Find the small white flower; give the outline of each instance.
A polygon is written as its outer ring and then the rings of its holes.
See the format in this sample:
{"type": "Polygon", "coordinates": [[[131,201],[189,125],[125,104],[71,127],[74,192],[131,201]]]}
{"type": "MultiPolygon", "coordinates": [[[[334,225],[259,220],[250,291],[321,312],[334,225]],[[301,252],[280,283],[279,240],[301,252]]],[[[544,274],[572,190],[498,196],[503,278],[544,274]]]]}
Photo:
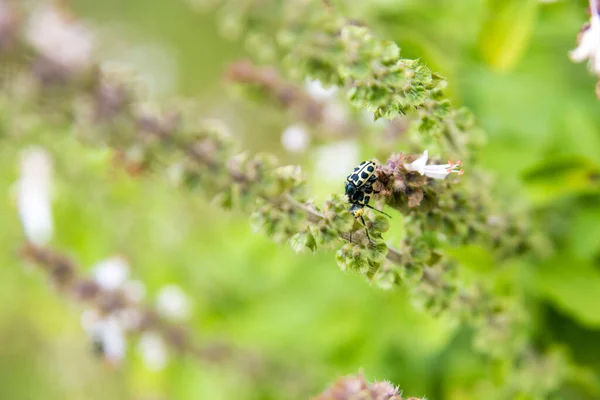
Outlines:
{"type": "Polygon", "coordinates": [[[306,89],[309,95],[315,100],[324,102],[332,99],[335,95],[338,89],[337,87],[333,86],[327,88],[323,87],[322,83],[318,80],[307,80],[305,86],[306,89]]]}
{"type": "Polygon", "coordinates": [[[71,20],[57,9],[50,7],[39,9],[32,14],[26,30],[26,36],[31,45],[47,58],[68,68],[79,69],[86,67],[91,63],[93,51],[93,39],[89,30],[84,26],[71,20]]]}
{"type": "Polygon", "coordinates": [[[415,171],[422,175],[424,175],[436,179],[443,179],[451,173],[453,172],[462,175],[465,171],[458,168],[463,164],[459,161],[455,163],[449,162],[448,164],[436,165],[426,165],[428,158],[428,152],[426,149],[421,157],[413,162],[404,165],[404,168],[409,171],[415,171]]]}
{"type": "Polygon", "coordinates": [[[572,51],[571,51],[569,55],[572,61],[579,62],[589,60],[589,67],[591,71],[600,74],[600,19],[597,8],[596,1],[592,0],[590,3],[591,15],[590,24],[580,34],[578,41],[578,47],[572,51]]]}
{"type": "Polygon", "coordinates": [[[100,348],[105,359],[112,363],[118,363],[124,357],[126,350],[126,342],[124,330],[116,317],[101,317],[96,310],[87,310],[82,313],[81,322],[84,329],[92,339],[100,348]]]}
{"type": "Polygon", "coordinates": [[[122,286],[126,281],[129,275],[129,266],[127,262],[123,257],[115,256],[99,262],[93,268],[94,279],[104,290],[114,290],[122,286]]]}
{"type": "Polygon", "coordinates": [[[305,127],[298,125],[291,125],[286,128],[283,132],[281,138],[281,143],[285,149],[291,152],[303,152],[308,146],[310,139],[310,137],[305,127]]]}
{"type": "Polygon", "coordinates": [[[53,233],[53,225],[51,209],[51,186],[52,164],[50,156],[43,148],[31,148],[23,152],[21,158],[21,165],[20,178],[17,184],[17,202],[19,214],[25,235],[29,241],[37,245],[46,245],[51,238],[53,233]]]}
{"type": "Polygon", "coordinates": [[[140,353],[144,362],[149,369],[153,371],[160,371],[166,366],[168,359],[168,353],[163,339],[159,334],[152,332],[144,332],[140,338],[138,344],[138,350],[140,353]]]}
{"type": "Polygon", "coordinates": [[[126,341],[124,331],[116,318],[108,317],[98,326],[98,330],[95,337],[96,339],[101,341],[104,355],[107,360],[113,363],[117,363],[121,361],[125,355],[126,351],[126,341]]]}
{"type": "Polygon", "coordinates": [[[156,306],[159,313],[168,318],[180,320],[188,318],[190,314],[191,305],[187,295],[183,292],[181,288],[175,285],[167,285],[161,289],[157,296],[156,302],[156,306]]]}

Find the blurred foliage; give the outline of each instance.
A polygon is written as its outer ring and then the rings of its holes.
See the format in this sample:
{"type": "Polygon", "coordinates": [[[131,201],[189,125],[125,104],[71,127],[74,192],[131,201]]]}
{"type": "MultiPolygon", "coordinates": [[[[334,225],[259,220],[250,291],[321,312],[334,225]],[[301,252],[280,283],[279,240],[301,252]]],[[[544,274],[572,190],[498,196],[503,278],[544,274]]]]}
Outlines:
{"type": "MultiPolygon", "coordinates": [[[[247,216],[240,212],[226,213],[200,199],[184,196],[161,178],[134,179],[112,164],[108,151],[87,149],[68,133],[43,127],[35,140],[54,154],[58,172],[54,206],[57,237],[53,242],[85,267],[118,252],[130,258],[134,276],[144,281],[151,294],[165,283],[179,283],[194,299],[194,317],[190,325],[200,337],[220,337],[283,360],[309,372],[309,379],[286,388],[285,395],[277,384],[258,387],[232,369],[204,366],[184,357],[175,358],[163,373],[148,372],[133,347],[124,367],[112,370],[93,358],[89,343],[78,323],[79,308],[57,297],[37,271],[23,269],[15,253],[23,241],[11,191],[17,177],[18,152],[30,139],[3,141],[0,147],[0,185],[8,194],[0,205],[0,238],[6,250],[0,253],[2,273],[0,296],[0,398],[37,399],[124,398],[147,399],[303,398],[319,392],[339,376],[363,371],[369,380],[386,379],[400,385],[404,393],[436,399],[514,398],[514,392],[496,393],[495,385],[507,366],[486,363],[471,349],[472,332],[446,317],[435,318],[414,306],[405,290],[383,291],[365,284],[363,277],[340,273],[332,252],[296,255],[292,249],[251,233],[247,216]]],[[[530,317],[529,328],[537,348],[566,353],[577,367],[565,384],[556,389],[553,382],[532,382],[528,372],[546,368],[524,359],[525,373],[513,377],[513,387],[539,384],[540,398],[591,399],[600,397],[600,317],[597,304],[600,285],[600,119],[593,90],[594,81],[581,65],[570,64],[567,56],[585,16],[585,2],[408,0],[404,1],[381,0],[370,2],[334,2],[348,15],[364,20],[382,36],[398,43],[404,56],[419,57],[432,69],[447,77],[454,104],[468,106],[489,136],[477,159],[496,175],[495,191],[512,196],[525,208],[548,242],[546,254],[498,263],[476,244],[451,249],[466,279],[485,278],[501,292],[505,283],[513,281],[530,317]]],[[[223,89],[221,78],[228,63],[248,55],[241,42],[222,39],[223,14],[193,13],[188,3],[153,0],[98,1],[72,1],[73,11],[96,22],[105,36],[97,58],[122,58],[155,82],[157,98],[182,95],[197,97],[207,116],[224,118],[249,151],[274,150],[287,163],[299,163],[315,177],[311,186],[321,198],[331,192],[331,182],[321,180],[311,153],[289,154],[279,147],[280,134],[290,119],[267,107],[239,101],[223,89]]],[[[370,157],[374,145],[365,140],[360,156],[370,157]]],[[[398,239],[400,229],[392,223],[391,238],[398,239]]]]}

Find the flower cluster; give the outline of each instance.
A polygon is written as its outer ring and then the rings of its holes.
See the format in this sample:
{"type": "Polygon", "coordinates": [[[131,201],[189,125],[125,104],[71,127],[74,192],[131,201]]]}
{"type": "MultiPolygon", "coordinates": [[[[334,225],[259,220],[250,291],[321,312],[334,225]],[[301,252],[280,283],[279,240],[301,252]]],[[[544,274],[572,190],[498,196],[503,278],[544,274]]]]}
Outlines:
{"type": "Polygon", "coordinates": [[[82,327],[90,337],[95,352],[109,364],[115,366],[123,362],[128,346],[127,336],[137,337],[139,353],[149,369],[157,371],[165,367],[168,360],[168,346],[177,351],[187,350],[202,355],[206,349],[196,348],[187,340],[185,331],[175,324],[183,323],[190,317],[191,301],[177,285],[166,285],[157,292],[155,308],[149,308],[143,303],[146,290],[142,282],[129,279],[130,265],[123,256],[114,256],[103,260],[92,266],[92,279],[79,277],[76,265],[69,258],[44,247],[51,241],[53,234],[51,203],[52,165],[49,153],[40,146],[23,151],[21,159],[21,174],[17,184],[17,206],[27,241],[22,251],[23,258],[41,266],[47,272],[52,282],[57,289],[67,293],[87,306],[81,316],[82,327]]]}
{"type": "Polygon", "coordinates": [[[86,289],[112,295],[106,296],[102,302],[93,302],[82,314],[81,321],[83,327],[90,337],[97,352],[113,365],[121,362],[126,354],[127,346],[126,336],[142,332],[137,343],[142,358],[149,369],[157,371],[162,369],[166,366],[168,359],[167,346],[160,332],[149,323],[146,313],[150,312],[166,321],[181,322],[185,321],[189,315],[190,307],[190,301],[179,287],[172,285],[166,286],[159,291],[156,298],[156,309],[151,311],[144,308],[142,303],[145,295],[145,286],[139,281],[129,280],[129,266],[126,260],[118,255],[99,262],[92,268],[94,278],[86,289]]]}
{"type": "Polygon", "coordinates": [[[235,366],[236,370],[256,381],[271,380],[275,377],[285,380],[292,377],[299,382],[306,378],[302,372],[277,360],[269,359],[253,351],[243,349],[222,340],[205,340],[200,343],[196,342],[182,323],[190,314],[191,302],[178,286],[168,284],[157,293],[155,307],[142,304],[144,289],[139,282],[128,280],[128,268],[123,259],[116,257],[99,262],[93,269],[93,278],[87,278],[80,274],[81,268],[70,258],[49,248],[37,246],[28,241],[20,252],[24,260],[38,267],[47,274],[54,286],[67,296],[86,307],[81,316],[82,327],[91,337],[94,352],[112,366],[116,366],[123,361],[130,343],[137,343],[136,347],[146,367],[152,371],[159,371],[166,366],[171,354],[184,354],[202,363],[219,365],[224,364],[235,366]]]}
{"type": "MultiPolygon", "coordinates": [[[[362,374],[354,376],[348,376],[339,379],[335,382],[325,391],[314,398],[314,400],[351,400],[355,399],[374,400],[402,400],[403,398],[398,388],[387,381],[368,383],[362,374]]],[[[424,398],[408,397],[407,400],[427,400],[424,398]]]]}
{"type": "Polygon", "coordinates": [[[53,232],[51,205],[51,164],[49,155],[43,148],[33,148],[25,151],[22,156],[21,169],[21,176],[18,182],[18,209],[26,238],[28,242],[23,251],[25,257],[44,266],[49,272],[53,282],[59,289],[71,292],[76,299],[85,303],[89,306],[81,315],[82,326],[90,337],[96,352],[112,365],[117,365],[123,360],[127,349],[126,335],[142,334],[139,341],[142,356],[149,368],[156,370],[161,369],[166,365],[167,357],[166,345],[161,336],[157,316],[166,320],[184,320],[189,314],[189,300],[177,286],[167,286],[160,291],[157,297],[156,313],[145,308],[142,303],[145,293],[145,287],[141,282],[129,279],[129,265],[123,257],[115,256],[99,262],[92,268],[93,280],[79,279],[74,264],[67,258],[44,249],[43,246],[50,242],[53,232]]]}

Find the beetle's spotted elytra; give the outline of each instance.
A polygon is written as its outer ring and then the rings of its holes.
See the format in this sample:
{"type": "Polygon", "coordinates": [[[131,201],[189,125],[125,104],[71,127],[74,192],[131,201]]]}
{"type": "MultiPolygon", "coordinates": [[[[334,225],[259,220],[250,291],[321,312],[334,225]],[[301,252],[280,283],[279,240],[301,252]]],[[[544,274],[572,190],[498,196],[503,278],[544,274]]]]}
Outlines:
{"type": "Polygon", "coordinates": [[[353,173],[347,177],[347,181],[352,184],[357,188],[370,184],[372,185],[377,179],[374,173],[375,173],[376,165],[374,161],[363,161],[359,166],[355,167],[353,173]]]}

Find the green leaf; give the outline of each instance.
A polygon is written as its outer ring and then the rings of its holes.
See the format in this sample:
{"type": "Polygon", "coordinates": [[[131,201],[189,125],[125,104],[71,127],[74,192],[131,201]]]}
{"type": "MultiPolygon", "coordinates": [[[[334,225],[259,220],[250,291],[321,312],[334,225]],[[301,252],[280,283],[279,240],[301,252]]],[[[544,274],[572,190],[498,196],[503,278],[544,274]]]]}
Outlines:
{"type": "Polygon", "coordinates": [[[533,284],[539,295],[545,298],[562,310],[570,315],[586,326],[593,327],[600,327],[600,272],[590,263],[584,261],[566,257],[562,257],[540,266],[535,272],[533,284]]]}
{"type": "Polygon", "coordinates": [[[477,245],[467,245],[456,248],[452,248],[450,247],[445,250],[447,255],[469,269],[478,272],[484,272],[492,270],[495,264],[493,256],[488,250],[481,246],[477,245]]]}
{"type": "Polygon", "coordinates": [[[482,58],[494,69],[500,71],[507,71],[511,69],[518,63],[525,51],[530,41],[534,28],[539,0],[490,0],[487,7],[487,18],[484,19],[480,36],[479,45],[482,58]]]}
{"type": "Polygon", "coordinates": [[[299,253],[309,249],[314,252],[316,249],[316,242],[314,236],[309,232],[300,232],[293,235],[290,239],[290,244],[295,252],[299,253]]]}
{"type": "Polygon", "coordinates": [[[531,168],[523,174],[523,178],[526,184],[526,188],[531,201],[539,205],[545,205],[555,201],[560,198],[569,196],[598,193],[600,192],[600,168],[588,159],[578,156],[567,156],[563,157],[555,157],[531,168]]]}
{"type": "Polygon", "coordinates": [[[390,223],[387,217],[380,215],[376,215],[371,222],[371,229],[374,231],[381,232],[385,232],[389,231],[390,223]]]}
{"type": "MultiPolygon", "coordinates": [[[[572,219],[572,230],[569,238],[571,251],[577,256],[584,259],[592,258],[595,254],[600,253],[600,208],[593,209],[585,208],[580,206],[572,219]]],[[[600,202],[600,197],[591,200],[600,202]]]]}

